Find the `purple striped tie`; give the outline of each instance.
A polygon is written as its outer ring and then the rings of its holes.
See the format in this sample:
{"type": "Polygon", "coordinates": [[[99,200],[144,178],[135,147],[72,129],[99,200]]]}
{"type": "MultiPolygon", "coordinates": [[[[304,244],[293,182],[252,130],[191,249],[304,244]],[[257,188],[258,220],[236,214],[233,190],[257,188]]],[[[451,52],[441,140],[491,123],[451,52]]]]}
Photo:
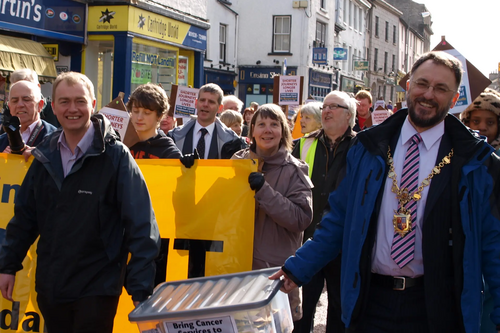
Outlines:
{"type": "MultiPolygon", "coordinates": [[[[404,267],[413,260],[414,256],[416,227],[416,218],[417,202],[412,199],[406,204],[405,208],[411,212],[412,230],[403,237],[395,232],[391,249],[391,257],[400,268],[404,267]]],[[[411,142],[406,154],[403,168],[403,172],[401,177],[400,188],[407,188],[409,194],[414,194],[412,193],[418,189],[419,163],[420,158],[418,145],[422,140],[421,136],[417,133],[412,137],[411,142]]],[[[398,203],[398,209],[401,207],[398,203]]]]}

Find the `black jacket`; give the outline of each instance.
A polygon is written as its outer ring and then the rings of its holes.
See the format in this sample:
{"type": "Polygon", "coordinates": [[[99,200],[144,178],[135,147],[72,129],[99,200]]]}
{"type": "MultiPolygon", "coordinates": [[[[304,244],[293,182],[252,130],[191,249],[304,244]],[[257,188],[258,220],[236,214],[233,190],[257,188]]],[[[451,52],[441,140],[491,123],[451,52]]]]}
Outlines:
{"type": "Polygon", "coordinates": [[[156,159],[160,158],[165,159],[178,159],[182,157],[181,153],[172,139],[166,135],[163,131],[159,130],[156,136],[144,141],[139,142],[130,147],[130,151],[135,159],[156,159]]]}
{"type": "Polygon", "coordinates": [[[95,130],[94,140],[85,155],[76,162],[67,176],[63,175],[60,153],[57,143],[62,131],[56,131],[32,152],[35,158],[18,192],[15,204],[15,215],[7,226],[6,236],[0,252],[0,273],[13,274],[22,269],[22,262],[30,246],[40,236],[37,249],[38,259],[36,277],[36,292],[54,302],[70,302],[86,296],[109,295],[121,295],[126,270],[125,288],[135,301],[143,301],[152,293],[155,271],[154,261],[159,249],[159,233],[146,184],[140,170],[126,147],[119,142],[107,119],[99,114],[92,117],[92,124],[95,130]],[[129,251],[132,256],[127,265],[127,258],[129,251]]]}
{"type": "MultiPolygon", "coordinates": [[[[329,157],[327,145],[325,142],[324,130],[319,130],[310,134],[307,138],[318,140],[315,155],[311,179],[314,185],[312,189],[313,197],[313,219],[311,223],[304,233],[304,241],[313,236],[316,225],[320,222],[328,203],[328,198],[330,193],[336,189],[345,174],[346,156],[352,140],[356,134],[349,127],[342,137],[340,142],[335,146],[333,154],[333,161],[329,161],[329,157]]],[[[298,139],[292,152],[293,157],[301,159],[300,144],[300,139],[298,139]]]]}
{"type": "MultiPolygon", "coordinates": [[[[32,146],[36,146],[42,142],[45,137],[52,133],[56,131],[56,127],[50,124],[43,120],[42,119],[42,123],[43,127],[32,145],[32,146]]],[[[7,133],[4,133],[0,135],[0,152],[3,152],[8,145],[9,147],[9,142],[8,138],[7,133]]]]}

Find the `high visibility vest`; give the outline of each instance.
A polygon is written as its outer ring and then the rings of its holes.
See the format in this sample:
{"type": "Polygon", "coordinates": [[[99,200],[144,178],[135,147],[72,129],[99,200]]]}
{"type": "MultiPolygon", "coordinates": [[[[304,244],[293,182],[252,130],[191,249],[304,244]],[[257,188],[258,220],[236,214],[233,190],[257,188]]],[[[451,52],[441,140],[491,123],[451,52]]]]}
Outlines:
{"type": "Polygon", "coordinates": [[[313,169],[316,149],[318,143],[318,139],[314,138],[302,137],[300,140],[300,159],[304,161],[308,164],[309,168],[308,174],[310,179],[311,178],[313,169]]]}

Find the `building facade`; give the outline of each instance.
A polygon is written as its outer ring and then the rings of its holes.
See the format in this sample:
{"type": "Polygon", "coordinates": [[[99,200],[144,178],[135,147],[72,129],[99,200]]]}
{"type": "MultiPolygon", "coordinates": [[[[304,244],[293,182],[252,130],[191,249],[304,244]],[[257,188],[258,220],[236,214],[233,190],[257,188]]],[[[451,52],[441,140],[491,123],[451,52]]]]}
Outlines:
{"type": "Polygon", "coordinates": [[[340,79],[339,90],[355,93],[359,89],[366,88],[368,84],[367,72],[369,68],[368,64],[367,53],[369,45],[369,37],[367,34],[367,16],[368,12],[372,6],[368,1],[360,0],[340,0],[337,2],[339,6],[337,11],[338,15],[337,19],[341,26],[345,27],[345,30],[338,32],[334,42],[336,46],[346,50],[346,60],[335,61],[336,67],[340,67],[340,79]]]}
{"type": "Polygon", "coordinates": [[[369,84],[372,96],[376,99],[382,98],[386,102],[395,100],[396,94],[397,71],[399,47],[398,43],[399,39],[399,20],[403,13],[399,10],[384,0],[371,0],[372,6],[369,12],[369,33],[370,37],[369,48],[370,70],[368,72],[369,84]]]}

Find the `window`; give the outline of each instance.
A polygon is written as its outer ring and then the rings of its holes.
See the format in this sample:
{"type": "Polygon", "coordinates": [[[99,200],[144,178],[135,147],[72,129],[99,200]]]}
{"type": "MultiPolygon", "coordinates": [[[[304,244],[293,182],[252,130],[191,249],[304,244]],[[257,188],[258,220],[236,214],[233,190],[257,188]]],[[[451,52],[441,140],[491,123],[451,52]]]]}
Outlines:
{"type": "Polygon", "coordinates": [[[379,17],[377,16],[375,16],[375,37],[379,37],[379,17]]]}
{"type": "Polygon", "coordinates": [[[363,13],[361,8],[358,8],[359,16],[359,31],[362,32],[363,32],[363,13]]]}
{"type": "Polygon", "coordinates": [[[391,86],[390,93],[390,101],[394,101],[394,86],[391,86]]]}
{"type": "Polygon", "coordinates": [[[352,27],[353,10],[353,6],[352,1],[349,1],[349,26],[352,27]]]}
{"type": "Polygon", "coordinates": [[[389,40],[389,22],[386,21],[385,28],[385,41],[388,42],[389,40]]]}
{"type": "Polygon", "coordinates": [[[396,70],[395,63],[396,59],[396,55],[394,53],[392,56],[392,64],[391,71],[395,72],[396,70]]]}
{"type": "Polygon", "coordinates": [[[219,33],[219,61],[223,63],[226,63],[226,31],[227,26],[223,24],[220,24],[219,33]]]}
{"type": "Polygon", "coordinates": [[[396,44],[396,27],[397,26],[393,25],[393,44],[396,44]]]}
{"type": "Polygon", "coordinates": [[[383,87],[383,95],[382,95],[384,100],[386,100],[386,90],[387,86],[385,84],[383,87]]]}
{"type": "Polygon", "coordinates": [[[348,19],[347,16],[347,0],[344,0],[343,5],[343,19],[345,23],[346,23],[348,19]]]}
{"type": "Polygon", "coordinates": [[[351,73],[352,73],[353,68],[352,70],[353,61],[352,63],[353,58],[352,53],[352,48],[353,47],[349,46],[348,53],[348,72],[351,73]]]}
{"type": "Polygon", "coordinates": [[[322,9],[326,9],[326,0],[320,0],[320,6],[322,9]]]}
{"type": "Polygon", "coordinates": [[[374,53],[374,71],[378,71],[378,50],[379,49],[375,48],[374,53]]]}
{"type": "Polygon", "coordinates": [[[273,52],[290,52],[291,22],[291,16],[274,16],[274,25],[273,48],[273,52]]]}
{"type": "Polygon", "coordinates": [[[388,52],[385,52],[384,55],[384,73],[387,73],[387,66],[388,56],[388,52]]]}
{"type": "Polygon", "coordinates": [[[355,6],[354,7],[353,14],[354,20],[353,18],[353,23],[354,29],[357,29],[358,27],[357,18],[358,20],[357,15],[357,10],[355,6]]]}
{"type": "Polygon", "coordinates": [[[315,45],[313,46],[318,47],[325,47],[327,25],[321,22],[317,21],[316,28],[316,38],[314,42],[315,45]]]}
{"type": "MultiPolygon", "coordinates": [[[[106,40],[95,40],[96,36],[89,36],[87,51],[92,50],[92,52],[85,52],[85,58],[86,64],[85,73],[94,84],[94,90],[97,110],[99,110],[114,99],[112,90],[113,86],[114,51],[114,42],[111,36],[106,40]]],[[[132,65],[132,79],[136,76],[132,65]]]]}
{"type": "Polygon", "coordinates": [[[144,44],[137,43],[135,37],[132,46],[132,72],[136,74],[131,77],[131,91],[135,90],[140,85],[150,82],[154,84],[161,84],[167,95],[170,95],[172,85],[177,83],[177,76],[178,70],[177,66],[178,60],[178,50],[174,49],[166,45],[161,48],[144,44]],[[153,55],[157,56],[156,59],[162,59],[161,64],[157,61],[149,61],[149,58],[153,55]]]}

